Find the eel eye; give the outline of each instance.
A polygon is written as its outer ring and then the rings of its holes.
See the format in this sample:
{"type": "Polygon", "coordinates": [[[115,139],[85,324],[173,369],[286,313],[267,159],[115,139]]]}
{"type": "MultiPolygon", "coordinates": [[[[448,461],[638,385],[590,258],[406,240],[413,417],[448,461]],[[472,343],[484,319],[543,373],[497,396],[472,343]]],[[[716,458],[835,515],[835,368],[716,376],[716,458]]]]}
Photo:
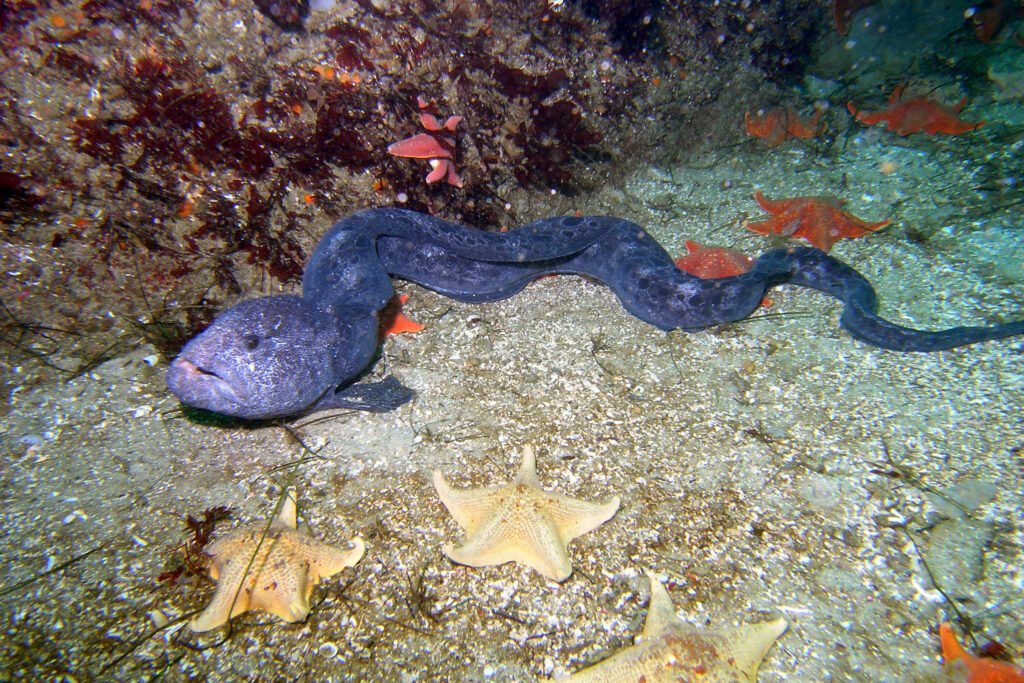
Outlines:
{"type": "Polygon", "coordinates": [[[259,336],[250,334],[242,337],[242,343],[245,349],[249,351],[253,351],[257,349],[259,345],[260,341],[259,336]]]}

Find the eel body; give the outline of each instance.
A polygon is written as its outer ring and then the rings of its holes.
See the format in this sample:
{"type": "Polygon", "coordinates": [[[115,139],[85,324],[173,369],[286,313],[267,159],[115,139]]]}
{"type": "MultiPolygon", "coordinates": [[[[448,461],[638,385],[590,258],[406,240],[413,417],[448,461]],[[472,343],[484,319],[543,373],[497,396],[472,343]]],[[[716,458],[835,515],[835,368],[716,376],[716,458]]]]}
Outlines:
{"type": "Polygon", "coordinates": [[[379,382],[359,382],[378,352],[378,315],[394,294],[391,277],[403,278],[462,302],[489,302],[512,296],[541,274],[583,274],[609,286],[629,313],[663,330],[696,330],[748,317],[771,286],[791,284],[823,291],[844,303],[841,324],[856,339],[888,350],[928,352],[1024,334],[1024,319],[992,326],[971,326],[932,331],[918,330],[888,322],[877,315],[877,295],[868,281],[851,267],[815,248],[777,249],[761,255],[747,274],[704,281],[676,268],[670,255],[640,226],[622,219],[603,216],[546,218],[506,233],[484,232],[408,210],[381,208],[358,212],[338,222],[319,243],[304,272],[302,296],[269,296],[242,302],[230,308],[184,347],[167,372],[168,387],[184,404],[245,419],[288,417],[336,407],[376,411],[391,410],[411,399],[412,393],[391,376],[379,382]]]}

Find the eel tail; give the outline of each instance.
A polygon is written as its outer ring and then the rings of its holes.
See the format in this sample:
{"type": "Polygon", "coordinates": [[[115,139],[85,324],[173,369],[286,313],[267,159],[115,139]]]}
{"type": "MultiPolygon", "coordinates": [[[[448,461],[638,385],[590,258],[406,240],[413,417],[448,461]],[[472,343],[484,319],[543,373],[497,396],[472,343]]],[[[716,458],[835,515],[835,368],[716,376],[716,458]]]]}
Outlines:
{"type": "Polygon", "coordinates": [[[818,290],[840,299],[845,304],[840,320],[842,327],[857,339],[872,345],[891,350],[909,352],[929,352],[949,349],[970,344],[1024,334],[1024,319],[991,326],[963,326],[939,330],[922,330],[906,327],[886,320],[877,315],[878,301],[875,291],[866,278],[849,266],[817,249],[797,248],[772,251],[759,258],[754,268],[775,283],[785,282],[818,290]]]}

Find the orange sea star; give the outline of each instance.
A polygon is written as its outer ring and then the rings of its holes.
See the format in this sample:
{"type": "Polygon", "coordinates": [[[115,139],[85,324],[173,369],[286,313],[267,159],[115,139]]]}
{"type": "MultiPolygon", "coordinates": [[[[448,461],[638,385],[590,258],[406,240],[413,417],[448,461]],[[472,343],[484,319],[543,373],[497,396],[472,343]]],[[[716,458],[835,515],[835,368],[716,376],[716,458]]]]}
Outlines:
{"type": "Polygon", "coordinates": [[[406,293],[392,297],[386,306],[378,312],[378,337],[382,340],[386,337],[406,333],[415,333],[424,330],[424,325],[409,319],[401,310],[410,297],[406,293]]]}
{"type": "Polygon", "coordinates": [[[756,192],[754,197],[763,209],[772,215],[769,219],[745,224],[747,229],[762,235],[774,233],[806,240],[816,247],[827,252],[838,239],[862,237],[887,225],[891,221],[887,220],[876,223],[869,223],[841,209],[845,201],[829,196],[810,196],[773,200],[766,199],[761,192],[756,192]]]}
{"type": "Polygon", "coordinates": [[[969,122],[961,120],[958,115],[966,103],[966,96],[952,107],[946,106],[922,96],[918,96],[902,99],[905,86],[901,85],[895,88],[889,99],[889,105],[886,109],[876,112],[862,112],[849,101],[847,108],[862,124],[871,125],[885,122],[888,129],[902,136],[906,136],[916,132],[923,132],[930,135],[940,134],[957,135],[980,128],[985,122],[969,122]]]}
{"type": "Polygon", "coordinates": [[[748,135],[764,139],[769,147],[774,147],[791,138],[811,138],[820,133],[823,128],[819,123],[822,111],[818,110],[808,119],[803,119],[791,109],[779,107],[757,112],[753,114],[748,111],[745,116],[745,127],[748,135]]]}
{"type": "MultiPolygon", "coordinates": [[[[681,270],[702,279],[711,279],[734,276],[748,272],[753,266],[755,259],[739,251],[723,247],[705,246],[690,240],[686,240],[685,245],[687,253],[675,259],[675,265],[681,270]]],[[[773,302],[767,297],[763,297],[761,306],[771,306],[773,302]]]]}
{"type": "Polygon", "coordinates": [[[940,628],[940,635],[944,665],[947,671],[961,671],[966,673],[965,683],[1024,683],[1024,670],[1002,661],[986,657],[977,657],[966,652],[956,638],[949,623],[941,623],[940,628]]]}
{"type": "Polygon", "coordinates": [[[679,269],[703,279],[709,279],[727,277],[741,274],[749,271],[755,259],[738,251],[722,247],[704,246],[690,240],[685,240],[685,246],[688,253],[677,258],[674,263],[679,269]]]}

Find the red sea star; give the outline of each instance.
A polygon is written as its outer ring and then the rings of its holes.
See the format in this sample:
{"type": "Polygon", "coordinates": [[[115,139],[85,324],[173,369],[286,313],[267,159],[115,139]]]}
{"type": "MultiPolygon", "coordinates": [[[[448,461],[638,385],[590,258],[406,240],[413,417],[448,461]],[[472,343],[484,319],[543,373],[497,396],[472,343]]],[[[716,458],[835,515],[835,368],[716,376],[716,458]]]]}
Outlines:
{"type": "Polygon", "coordinates": [[[820,133],[823,127],[819,122],[822,113],[819,109],[810,118],[805,120],[790,109],[780,107],[758,112],[754,114],[747,112],[745,116],[745,125],[748,135],[764,139],[769,147],[774,147],[791,138],[811,138],[820,133]]]}
{"type": "Polygon", "coordinates": [[[410,297],[405,294],[400,294],[392,297],[388,303],[378,314],[378,336],[381,341],[386,337],[406,333],[415,333],[423,330],[425,325],[415,322],[403,314],[402,309],[410,297]]]}
{"type": "Polygon", "coordinates": [[[675,260],[675,264],[679,269],[703,279],[710,279],[726,277],[742,274],[750,270],[755,259],[738,251],[722,247],[704,246],[686,239],[685,244],[688,253],[681,256],[675,260]]]}
{"type": "Polygon", "coordinates": [[[975,123],[961,120],[958,115],[966,103],[966,96],[951,108],[921,96],[902,99],[904,86],[900,85],[892,92],[887,109],[877,112],[864,112],[857,109],[851,101],[846,108],[862,123],[871,126],[885,121],[888,129],[902,136],[906,136],[916,132],[923,132],[930,135],[941,134],[957,135],[974,130],[984,125],[985,121],[975,123]]]}
{"type": "Polygon", "coordinates": [[[948,623],[942,623],[940,627],[940,636],[945,669],[950,672],[959,670],[966,673],[965,683],[1024,683],[1024,671],[1008,663],[986,657],[976,657],[966,652],[960,644],[948,623]]]}
{"type": "Polygon", "coordinates": [[[816,247],[827,252],[838,239],[862,237],[887,225],[891,221],[887,220],[876,223],[869,223],[841,209],[845,201],[829,196],[810,196],[773,200],[766,199],[759,191],[753,196],[763,209],[773,216],[768,219],[746,224],[745,228],[762,235],[774,233],[806,240],[816,247]]]}
{"type": "MultiPolygon", "coordinates": [[[[711,279],[734,276],[748,272],[753,265],[755,259],[739,251],[722,247],[704,246],[687,239],[684,243],[688,253],[679,257],[675,261],[675,265],[681,270],[702,279],[711,279]]],[[[772,300],[767,297],[763,297],[761,305],[766,307],[772,305],[772,300]]]]}

